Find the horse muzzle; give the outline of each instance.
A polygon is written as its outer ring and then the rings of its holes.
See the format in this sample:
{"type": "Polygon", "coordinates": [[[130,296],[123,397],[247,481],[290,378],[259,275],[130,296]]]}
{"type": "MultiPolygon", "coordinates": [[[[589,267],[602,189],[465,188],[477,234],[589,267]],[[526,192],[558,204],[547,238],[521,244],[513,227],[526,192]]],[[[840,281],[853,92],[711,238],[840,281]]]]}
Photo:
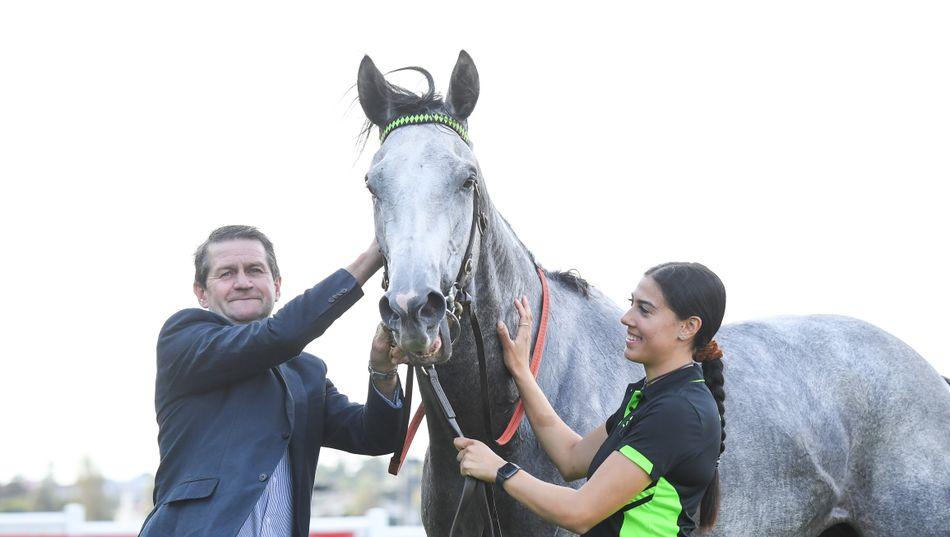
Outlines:
{"type": "Polygon", "coordinates": [[[447,310],[445,297],[436,291],[431,291],[423,296],[415,293],[401,293],[389,291],[380,299],[379,308],[382,321],[393,333],[395,343],[404,352],[409,363],[416,366],[423,366],[440,364],[451,358],[453,345],[459,334],[459,321],[453,312],[447,310]]]}

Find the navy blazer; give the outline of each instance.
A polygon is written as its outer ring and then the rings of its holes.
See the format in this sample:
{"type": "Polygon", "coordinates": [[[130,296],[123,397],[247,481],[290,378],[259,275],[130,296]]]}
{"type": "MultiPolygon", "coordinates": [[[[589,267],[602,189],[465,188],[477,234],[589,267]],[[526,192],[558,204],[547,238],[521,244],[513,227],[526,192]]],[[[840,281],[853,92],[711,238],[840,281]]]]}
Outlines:
{"type": "Polygon", "coordinates": [[[164,325],[158,339],[155,401],[161,461],[156,475],[153,497],[155,507],[145,522],[140,536],[235,536],[268,483],[271,474],[288,447],[294,499],[295,534],[308,536],[311,494],[321,445],[370,456],[394,452],[400,412],[378,395],[370,382],[366,405],[350,402],[327,378],[325,362],[301,351],[363,295],[354,277],[342,269],[284,305],[272,318],[238,325],[218,314],[200,309],[187,309],[174,314],[164,325]]]}

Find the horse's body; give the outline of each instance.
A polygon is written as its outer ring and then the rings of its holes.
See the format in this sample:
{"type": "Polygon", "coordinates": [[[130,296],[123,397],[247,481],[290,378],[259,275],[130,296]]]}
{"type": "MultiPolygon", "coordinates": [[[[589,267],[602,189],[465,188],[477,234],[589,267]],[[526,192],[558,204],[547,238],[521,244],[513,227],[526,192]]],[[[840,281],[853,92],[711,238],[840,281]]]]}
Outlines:
{"type": "MultiPolygon", "coordinates": [[[[722,501],[718,524],[709,536],[817,536],[841,522],[868,537],[899,535],[948,535],[950,522],[950,391],[940,376],[908,346],[872,325],[845,317],[811,316],[778,318],[723,326],[716,337],[725,354],[727,441],[720,468],[722,501]]],[[[438,351],[439,294],[449,287],[457,271],[471,224],[471,197],[460,183],[468,168],[477,170],[488,225],[478,239],[472,283],[474,310],[482,324],[494,421],[491,432],[484,431],[474,341],[466,319],[450,360],[438,366],[441,382],[467,436],[483,439],[500,434],[513,409],[518,393],[504,367],[493,324],[499,317],[513,328],[518,322],[511,300],[527,294],[537,317],[542,293],[533,258],[491,204],[471,150],[454,132],[437,125],[416,125],[395,130],[377,154],[367,179],[376,200],[377,237],[389,260],[391,287],[381,306],[385,321],[397,331],[401,345],[423,363],[438,351]]],[[[550,273],[550,306],[548,336],[538,382],[565,423],[582,435],[597,427],[618,407],[626,385],[643,377],[642,367],[623,359],[624,329],[618,322],[622,312],[613,302],[569,275],[550,273]]],[[[447,536],[462,484],[449,427],[434,414],[427,420],[430,439],[423,477],[423,520],[429,536],[447,536]]],[[[497,452],[544,481],[565,484],[524,420],[514,439],[497,452]]],[[[497,495],[498,513],[505,536],[569,535],[539,518],[505,494],[497,495]]],[[[360,98],[369,118],[382,127],[385,116],[378,105],[386,89],[364,62],[360,72],[360,98]]],[[[458,65],[444,107],[463,121],[475,103],[465,101],[458,65]]],[[[481,536],[481,522],[470,516],[463,535],[481,536]]],[[[423,385],[422,398],[429,409],[437,408],[433,395],[423,385]]]]}
{"type": "Polygon", "coordinates": [[[877,327],[855,319],[836,316],[787,317],[722,326],[717,338],[725,353],[725,374],[727,385],[727,445],[721,468],[723,502],[715,535],[813,536],[838,523],[847,524],[866,537],[908,535],[933,536],[950,534],[950,391],[932,367],[907,345],[877,327]]]}

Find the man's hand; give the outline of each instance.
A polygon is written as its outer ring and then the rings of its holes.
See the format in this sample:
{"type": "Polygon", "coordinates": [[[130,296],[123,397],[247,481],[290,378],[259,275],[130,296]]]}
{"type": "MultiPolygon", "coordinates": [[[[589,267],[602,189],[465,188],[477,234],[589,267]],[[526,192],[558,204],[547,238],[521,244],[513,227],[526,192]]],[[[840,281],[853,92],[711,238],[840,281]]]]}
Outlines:
{"type": "Polygon", "coordinates": [[[403,364],[407,363],[404,352],[395,346],[393,339],[392,332],[381,322],[377,327],[376,333],[373,339],[372,343],[370,359],[370,365],[377,371],[384,372],[394,370],[398,364],[403,364]]]}
{"type": "MultiPolygon", "coordinates": [[[[377,327],[376,333],[372,342],[369,366],[374,370],[383,373],[396,370],[398,364],[408,363],[402,350],[395,347],[394,345],[391,331],[381,323],[377,327]]],[[[373,379],[374,385],[384,395],[391,398],[396,389],[397,379],[395,374],[391,379],[373,379]]]]}
{"type": "Polygon", "coordinates": [[[385,260],[380,251],[375,237],[367,250],[358,256],[346,269],[357,281],[360,286],[361,286],[384,265],[385,260]]]}

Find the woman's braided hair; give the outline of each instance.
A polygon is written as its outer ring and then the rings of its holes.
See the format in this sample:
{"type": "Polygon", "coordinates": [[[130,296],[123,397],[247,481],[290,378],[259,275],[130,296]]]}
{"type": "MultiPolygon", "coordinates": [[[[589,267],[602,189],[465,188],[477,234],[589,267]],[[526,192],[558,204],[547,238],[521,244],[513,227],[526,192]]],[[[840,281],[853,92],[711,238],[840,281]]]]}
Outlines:
{"type": "Polygon", "coordinates": [[[705,382],[716,402],[720,417],[722,431],[719,454],[724,453],[726,436],[724,415],[725,411],[724,402],[726,397],[724,389],[723,363],[721,359],[723,354],[715,340],[712,340],[702,348],[694,351],[693,360],[701,363],[705,382]]]}
{"type": "MultiPolygon", "coordinates": [[[[659,286],[667,302],[676,315],[682,320],[697,315],[703,322],[693,341],[693,360],[701,363],[705,382],[716,402],[722,430],[719,451],[720,455],[725,451],[725,398],[722,352],[713,338],[721,325],[724,315],[726,298],[724,286],[718,276],[701,263],[670,262],[659,265],[648,270],[644,275],[651,277],[659,286]]],[[[713,478],[706,490],[700,505],[700,529],[709,529],[715,525],[720,503],[719,481],[718,458],[713,478]]]]}

